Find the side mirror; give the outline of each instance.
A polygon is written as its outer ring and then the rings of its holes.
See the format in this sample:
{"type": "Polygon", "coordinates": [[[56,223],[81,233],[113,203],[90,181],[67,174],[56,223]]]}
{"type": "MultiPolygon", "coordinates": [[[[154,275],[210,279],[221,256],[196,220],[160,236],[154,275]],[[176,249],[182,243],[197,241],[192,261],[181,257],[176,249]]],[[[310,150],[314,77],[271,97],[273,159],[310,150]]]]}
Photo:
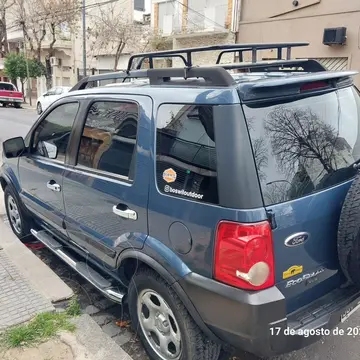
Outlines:
{"type": "Polygon", "coordinates": [[[56,159],[58,154],[58,150],[57,146],[51,143],[43,141],[42,143],[44,146],[46,150],[46,154],[49,159],[56,159]]]}
{"type": "Polygon", "coordinates": [[[15,137],[17,138],[13,138],[6,140],[3,144],[3,152],[5,157],[8,158],[14,158],[18,157],[22,155],[26,149],[24,141],[22,137],[15,137]]]}

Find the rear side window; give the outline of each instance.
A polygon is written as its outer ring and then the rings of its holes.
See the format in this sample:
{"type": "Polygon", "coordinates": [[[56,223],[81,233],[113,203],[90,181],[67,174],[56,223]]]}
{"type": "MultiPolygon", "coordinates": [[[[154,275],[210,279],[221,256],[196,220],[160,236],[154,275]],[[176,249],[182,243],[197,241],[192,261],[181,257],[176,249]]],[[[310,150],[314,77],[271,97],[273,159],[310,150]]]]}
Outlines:
{"type": "Polygon", "coordinates": [[[161,106],[158,111],[157,128],[157,139],[156,170],[158,187],[161,192],[170,195],[196,201],[218,204],[218,200],[216,158],[213,117],[213,106],[201,105],[167,104],[161,106]]]}
{"type": "Polygon", "coordinates": [[[91,169],[107,172],[127,178],[133,178],[130,174],[135,154],[135,150],[137,134],[138,116],[138,105],[134,103],[102,101],[93,103],[89,110],[80,143],[78,158],[78,165],[91,169]]]}
{"type": "Polygon", "coordinates": [[[336,185],[352,178],[357,173],[353,166],[360,160],[360,102],[359,95],[355,88],[349,87],[338,91],[318,96],[309,97],[288,103],[260,107],[244,105],[244,111],[246,116],[255,159],[265,204],[270,205],[296,199],[336,185]]]}

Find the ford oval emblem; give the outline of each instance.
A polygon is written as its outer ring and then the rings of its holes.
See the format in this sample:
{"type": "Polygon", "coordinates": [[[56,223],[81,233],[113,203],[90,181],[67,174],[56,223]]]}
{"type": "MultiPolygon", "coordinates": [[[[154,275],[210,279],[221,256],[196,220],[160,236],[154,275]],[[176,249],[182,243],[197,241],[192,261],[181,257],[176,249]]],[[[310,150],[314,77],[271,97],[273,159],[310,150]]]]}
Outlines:
{"type": "Polygon", "coordinates": [[[289,247],[293,247],[301,245],[305,243],[309,238],[309,234],[305,232],[300,232],[302,233],[297,233],[290,236],[285,240],[285,246],[289,247]]]}

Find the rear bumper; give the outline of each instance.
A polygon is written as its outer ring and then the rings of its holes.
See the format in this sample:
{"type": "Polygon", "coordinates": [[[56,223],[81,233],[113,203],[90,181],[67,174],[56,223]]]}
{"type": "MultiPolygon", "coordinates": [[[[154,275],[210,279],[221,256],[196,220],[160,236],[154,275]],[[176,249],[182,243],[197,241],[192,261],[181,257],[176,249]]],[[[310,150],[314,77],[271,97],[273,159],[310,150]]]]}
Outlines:
{"type": "Polygon", "coordinates": [[[342,315],[360,303],[360,292],[353,288],[337,289],[308,305],[290,314],[286,314],[286,302],[281,292],[275,287],[261,291],[251,293],[228,286],[192,273],[180,281],[181,286],[190,298],[206,325],[211,329],[213,333],[225,343],[233,347],[247,351],[262,357],[277,355],[300,349],[317,341],[324,335],[333,335],[333,330],[341,321],[342,315]]]}
{"type": "Polygon", "coordinates": [[[0,97],[0,103],[23,103],[23,99],[21,98],[12,98],[4,97],[0,97]]]}

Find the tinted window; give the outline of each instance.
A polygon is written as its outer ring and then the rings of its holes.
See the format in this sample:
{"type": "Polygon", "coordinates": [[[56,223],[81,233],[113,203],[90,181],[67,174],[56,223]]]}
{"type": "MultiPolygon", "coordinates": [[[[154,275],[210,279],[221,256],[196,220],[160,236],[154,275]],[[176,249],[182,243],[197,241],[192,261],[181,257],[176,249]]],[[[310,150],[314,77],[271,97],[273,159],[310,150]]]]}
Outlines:
{"type": "Polygon", "coordinates": [[[67,103],[69,104],[64,104],[57,107],[46,116],[41,122],[34,133],[32,151],[36,155],[58,160],[64,162],[66,151],[68,144],[73,124],[79,107],[78,103],[67,103]]]}
{"type": "Polygon", "coordinates": [[[164,105],[159,108],[157,123],[157,160],[156,169],[158,186],[161,192],[193,200],[213,203],[218,204],[215,142],[214,137],[213,114],[213,106],[177,105],[164,105]]]}
{"type": "Polygon", "coordinates": [[[311,97],[288,103],[260,108],[244,106],[253,147],[257,168],[266,205],[292,200],[338,184],[351,178],[357,173],[352,165],[360,159],[360,103],[359,96],[355,88],[349,87],[338,91],[319,96],[311,97]]]}
{"type": "Polygon", "coordinates": [[[78,164],[85,167],[99,170],[127,177],[129,177],[132,163],[135,151],[137,131],[138,111],[138,107],[135,103],[115,102],[95,102],[91,107],[88,113],[80,144],[78,159],[78,164]]]}

